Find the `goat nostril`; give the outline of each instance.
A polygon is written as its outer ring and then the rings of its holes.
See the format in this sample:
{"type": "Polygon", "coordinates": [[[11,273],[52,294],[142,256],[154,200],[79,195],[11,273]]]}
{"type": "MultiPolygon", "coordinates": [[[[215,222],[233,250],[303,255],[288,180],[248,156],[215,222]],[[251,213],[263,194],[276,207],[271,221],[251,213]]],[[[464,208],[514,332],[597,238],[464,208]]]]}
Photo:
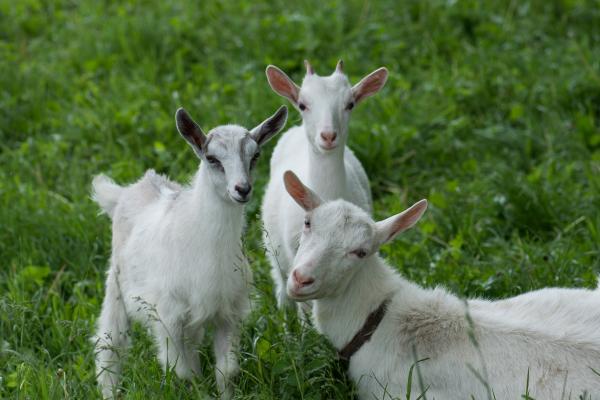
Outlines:
{"type": "Polygon", "coordinates": [[[241,196],[245,196],[249,194],[252,188],[251,185],[247,184],[243,184],[245,185],[235,185],[235,189],[241,196]]]}
{"type": "Polygon", "coordinates": [[[332,143],[334,142],[337,136],[337,133],[335,132],[321,132],[321,136],[324,141],[331,144],[332,143]]]}
{"type": "Polygon", "coordinates": [[[306,286],[311,284],[315,282],[314,278],[306,277],[299,275],[297,270],[293,270],[293,277],[297,284],[302,287],[302,286],[306,286]]]}

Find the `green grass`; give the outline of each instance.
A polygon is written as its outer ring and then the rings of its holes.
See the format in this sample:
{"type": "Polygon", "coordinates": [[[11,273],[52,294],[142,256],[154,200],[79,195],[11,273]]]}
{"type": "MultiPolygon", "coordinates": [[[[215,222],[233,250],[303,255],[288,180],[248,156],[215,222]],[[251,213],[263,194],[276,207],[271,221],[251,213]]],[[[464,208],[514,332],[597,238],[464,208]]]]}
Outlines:
{"type": "MultiPolygon", "coordinates": [[[[303,75],[302,59],[309,58],[319,74],[328,74],[341,57],[353,82],[381,65],[392,72],[385,90],[354,111],[349,141],[371,178],[377,217],[387,216],[426,196],[432,204],[422,223],[383,251],[406,277],[426,286],[445,285],[458,295],[502,298],[545,286],[594,287],[600,267],[600,2],[575,0],[523,1],[296,1],[183,1],[174,6],[160,1],[0,1],[0,398],[37,399],[54,398],[97,399],[90,337],[103,295],[103,280],[110,248],[110,224],[88,197],[91,176],[103,171],[120,182],[132,181],[150,167],[185,182],[198,166],[194,155],[176,133],[172,114],[184,105],[206,129],[229,121],[252,127],[285,102],[268,88],[263,68],[273,62],[299,81],[303,75]]],[[[353,388],[336,367],[333,350],[315,331],[301,329],[293,318],[287,323],[275,306],[264,251],[260,248],[259,204],[268,173],[268,150],[258,164],[256,194],[248,208],[247,246],[256,279],[255,308],[244,329],[238,395],[241,399],[350,398],[353,388]]],[[[160,371],[148,336],[138,327],[134,331],[134,345],[127,359],[123,381],[127,398],[196,398],[215,392],[210,347],[202,348],[206,377],[188,384],[160,371]]],[[[298,113],[292,110],[290,124],[299,122],[298,113]]]]}

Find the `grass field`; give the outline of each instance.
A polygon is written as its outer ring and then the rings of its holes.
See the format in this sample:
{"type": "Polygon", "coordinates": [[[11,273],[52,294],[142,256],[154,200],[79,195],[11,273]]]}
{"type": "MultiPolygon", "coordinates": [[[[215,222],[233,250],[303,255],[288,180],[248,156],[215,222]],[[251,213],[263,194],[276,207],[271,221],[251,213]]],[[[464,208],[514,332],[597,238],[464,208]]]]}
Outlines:
{"type": "MultiPolygon", "coordinates": [[[[110,224],[88,197],[92,175],[103,171],[120,182],[131,182],[150,167],[185,182],[197,168],[196,156],[176,133],[173,116],[178,106],[185,106],[206,129],[229,121],[252,127],[285,102],[268,88],[263,69],[270,63],[278,65],[299,82],[303,74],[302,59],[309,58],[319,74],[329,74],[341,57],[352,82],[381,65],[392,72],[385,90],[356,109],[351,122],[349,143],[370,175],[377,217],[388,215],[425,196],[432,204],[421,224],[383,251],[405,276],[425,286],[444,285],[459,295],[502,298],[545,286],[594,287],[600,268],[600,7],[599,1],[361,1],[349,0],[177,2],[147,1],[0,1],[0,398],[37,399],[97,399],[90,335],[104,294],[104,275],[110,250],[110,224]]],[[[266,259],[260,245],[259,207],[273,142],[258,163],[256,193],[248,208],[247,249],[256,278],[255,308],[244,329],[237,397],[241,399],[305,399],[350,398],[353,390],[335,365],[333,351],[322,337],[292,320],[284,327],[284,315],[276,309],[266,259]]],[[[160,370],[149,337],[138,327],[123,371],[125,399],[190,399],[215,394],[210,343],[201,350],[206,376],[189,385],[160,370]]],[[[292,110],[288,125],[299,123],[299,114],[292,110]]]]}

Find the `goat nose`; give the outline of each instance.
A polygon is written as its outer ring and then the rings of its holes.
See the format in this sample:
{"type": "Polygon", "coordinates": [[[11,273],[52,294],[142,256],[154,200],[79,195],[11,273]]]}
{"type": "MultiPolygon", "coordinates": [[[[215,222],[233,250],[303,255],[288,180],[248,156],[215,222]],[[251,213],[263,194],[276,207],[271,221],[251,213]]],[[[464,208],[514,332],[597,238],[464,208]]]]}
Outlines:
{"type": "Polygon", "coordinates": [[[326,143],[331,144],[334,142],[337,136],[337,132],[325,131],[320,134],[322,138],[326,143]]]}
{"type": "Polygon", "coordinates": [[[313,283],[314,283],[314,278],[309,277],[305,277],[299,274],[297,270],[293,270],[293,277],[295,281],[300,287],[307,286],[313,283]]]}
{"type": "Polygon", "coordinates": [[[235,185],[235,189],[237,193],[244,197],[248,195],[250,192],[252,188],[252,187],[250,184],[246,183],[244,184],[237,184],[235,185]]]}

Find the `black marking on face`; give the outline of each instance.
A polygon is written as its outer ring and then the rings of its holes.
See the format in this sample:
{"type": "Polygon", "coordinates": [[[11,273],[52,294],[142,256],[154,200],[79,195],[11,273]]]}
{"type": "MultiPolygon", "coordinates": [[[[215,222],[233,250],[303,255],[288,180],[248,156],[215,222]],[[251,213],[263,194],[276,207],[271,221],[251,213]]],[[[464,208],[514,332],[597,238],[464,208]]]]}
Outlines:
{"type": "Polygon", "coordinates": [[[247,132],[245,136],[240,142],[240,153],[244,158],[244,162],[247,155],[246,150],[249,142],[253,142],[256,143],[257,149],[256,151],[250,160],[249,164],[249,168],[251,171],[254,167],[257,161],[260,154],[260,152],[258,144],[252,137],[250,132],[247,132]]]}
{"type": "Polygon", "coordinates": [[[260,155],[260,151],[257,151],[254,155],[252,159],[251,160],[250,165],[250,169],[253,169],[255,166],[257,162],[260,155]]]}
{"type": "Polygon", "coordinates": [[[219,159],[218,159],[214,156],[210,155],[206,155],[206,161],[213,167],[217,169],[222,172],[224,172],[224,168],[222,164],[219,159]]]}

